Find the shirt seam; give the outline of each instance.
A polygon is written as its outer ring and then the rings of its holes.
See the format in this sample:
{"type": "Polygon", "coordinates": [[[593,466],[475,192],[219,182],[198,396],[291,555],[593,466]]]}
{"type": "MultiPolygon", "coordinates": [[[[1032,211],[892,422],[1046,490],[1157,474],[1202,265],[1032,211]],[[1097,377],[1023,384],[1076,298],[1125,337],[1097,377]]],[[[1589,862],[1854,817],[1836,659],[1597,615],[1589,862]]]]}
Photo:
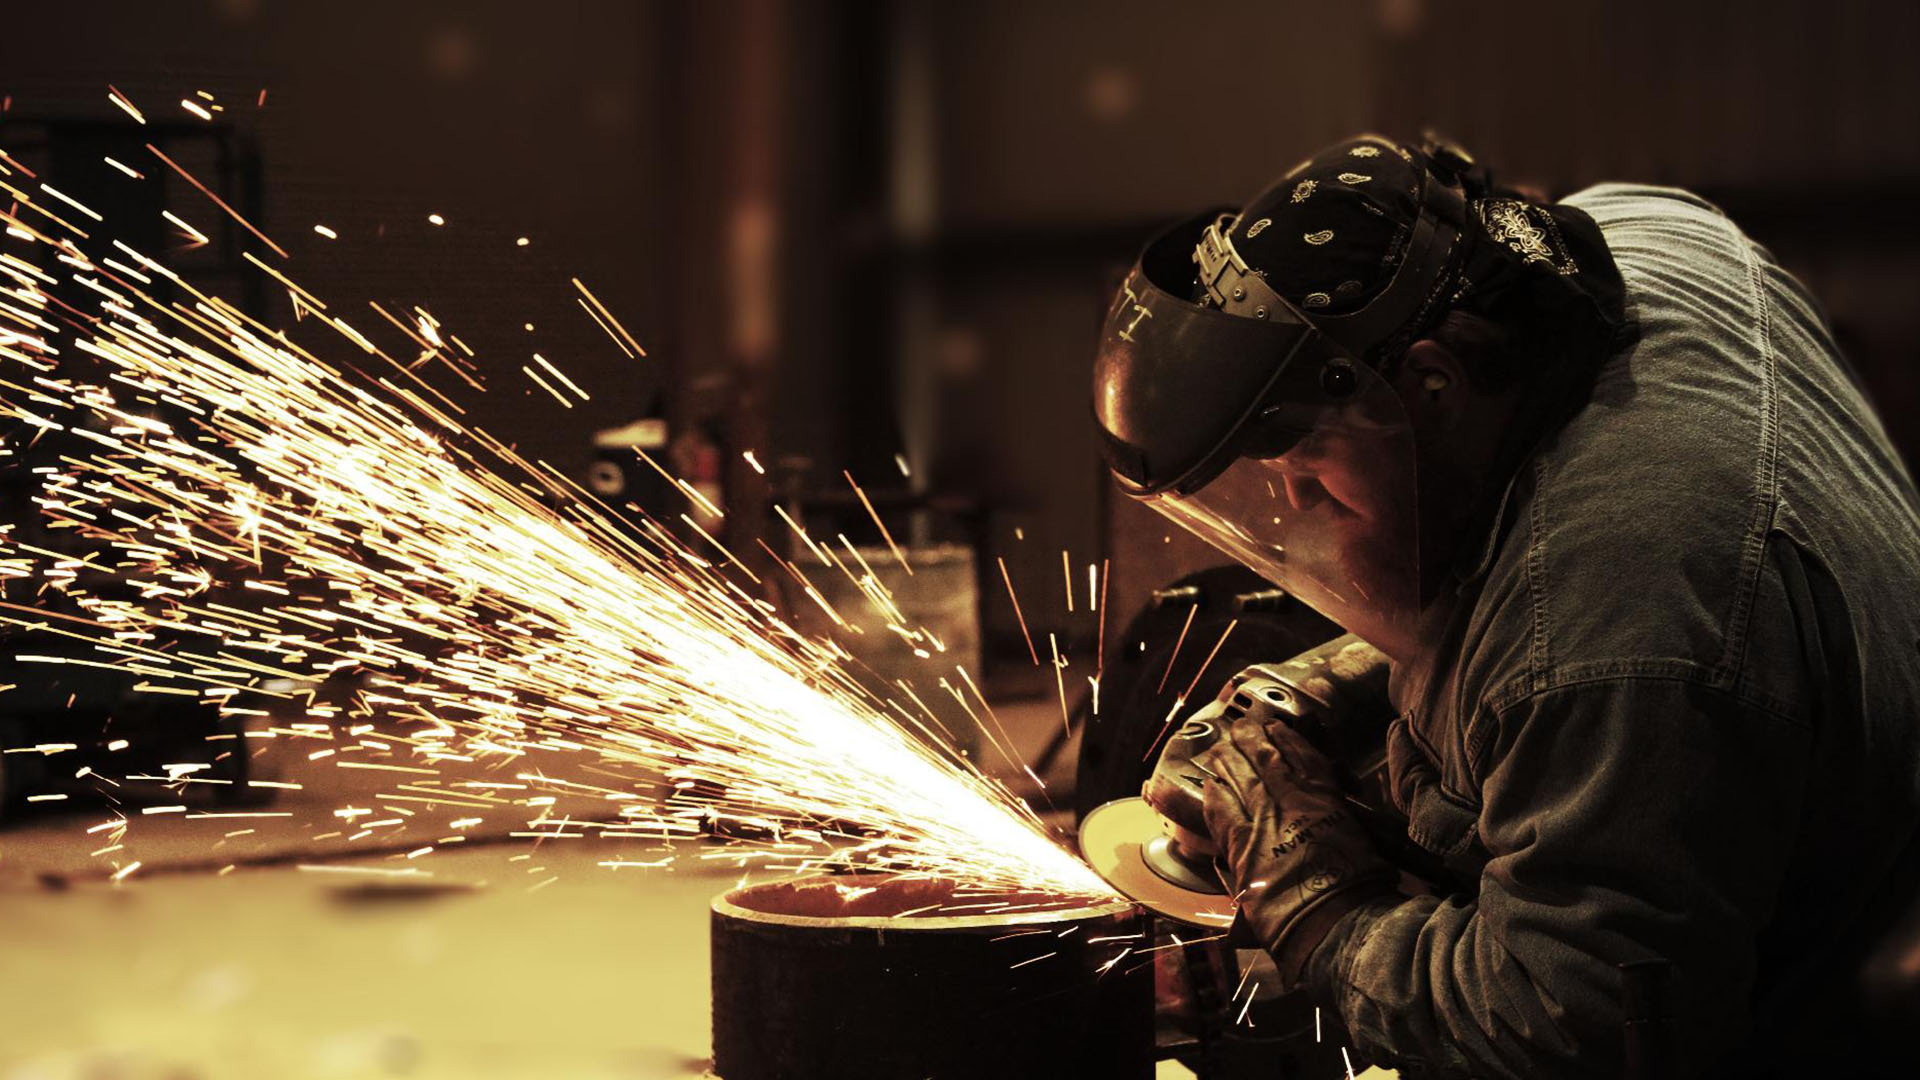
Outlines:
{"type": "Polygon", "coordinates": [[[1751,242],[1740,245],[1759,325],[1756,344],[1760,350],[1762,365],[1761,446],[1755,465],[1755,504],[1743,542],[1743,576],[1728,611],[1728,639],[1722,662],[1732,682],[1743,668],[1751,638],[1749,622],[1765,561],[1767,540],[1778,512],[1778,403],[1776,357],[1772,341],[1772,311],[1751,242]]]}
{"type": "Polygon", "coordinates": [[[1545,557],[1545,509],[1548,493],[1545,460],[1534,462],[1535,483],[1529,499],[1528,548],[1526,558],[1526,574],[1530,612],[1530,638],[1528,652],[1527,677],[1530,682],[1547,669],[1551,659],[1548,646],[1550,613],[1548,608],[1545,557]]]}
{"type": "Polygon", "coordinates": [[[1514,710],[1555,692],[1612,684],[1626,685],[1661,682],[1695,686],[1723,697],[1729,701],[1796,727],[1806,727],[1806,721],[1790,712],[1787,703],[1772,701],[1769,697],[1746,692],[1727,682],[1722,674],[1693,661],[1675,660],[1597,662],[1604,670],[1582,671],[1577,668],[1561,673],[1560,677],[1515,694],[1511,686],[1488,696],[1488,706],[1497,724],[1503,724],[1514,710]],[[1671,670],[1613,670],[1619,664],[1669,666],[1671,670]]]}

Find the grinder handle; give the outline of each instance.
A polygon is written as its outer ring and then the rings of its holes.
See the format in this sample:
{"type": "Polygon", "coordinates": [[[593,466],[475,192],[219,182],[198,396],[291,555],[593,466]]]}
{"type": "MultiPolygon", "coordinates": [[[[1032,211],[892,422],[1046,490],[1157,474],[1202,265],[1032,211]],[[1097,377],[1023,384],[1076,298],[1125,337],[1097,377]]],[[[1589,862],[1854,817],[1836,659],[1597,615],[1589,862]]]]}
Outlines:
{"type": "Polygon", "coordinates": [[[1160,815],[1167,831],[1186,852],[1210,857],[1219,853],[1206,824],[1203,786],[1208,774],[1194,764],[1193,759],[1215,744],[1225,734],[1225,702],[1216,701],[1200,709],[1170,737],[1151,774],[1142,786],[1142,795],[1160,815]]]}
{"type": "Polygon", "coordinates": [[[1255,665],[1238,672],[1213,700],[1195,712],[1168,740],[1141,792],[1159,813],[1167,832],[1191,855],[1218,854],[1205,823],[1203,785],[1208,776],[1193,761],[1224,736],[1228,725],[1247,713],[1258,713],[1264,721],[1276,718],[1295,728],[1340,765],[1345,787],[1364,789],[1367,785],[1354,780],[1376,773],[1385,763],[1382,748],[1384,724],[1355,723],[1359,714],[1376,714],[1375,697],[1384,700],[1385,665],[1381,653],[1349,634],[1279,665],[1255,665]]]}

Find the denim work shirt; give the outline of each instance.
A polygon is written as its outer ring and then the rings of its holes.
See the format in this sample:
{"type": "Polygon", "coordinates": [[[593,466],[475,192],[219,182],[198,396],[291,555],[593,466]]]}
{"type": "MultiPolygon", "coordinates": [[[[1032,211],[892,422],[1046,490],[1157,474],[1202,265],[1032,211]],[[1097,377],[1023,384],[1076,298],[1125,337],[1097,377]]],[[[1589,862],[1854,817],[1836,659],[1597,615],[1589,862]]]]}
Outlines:
{"type": "Polygon", "coordinates": [[[1803,288],[1713,206],[1680,190],[1608,184],[1569,198],[1600,224],[1624,279],[1638,342],[1603,363],[1591,401],[1518,469],[1484,544],[1471,544],[1454,598],[1430,618],[1425,654],[1395,667],[1389,774],[1412,838],[1479,886],[1476,892],[1378,902],[1348,915],[1314,954],[1309,990],[1340,1013],[1358,1050],[1408,1076],[1618,1077],[1623,1043],[1619,963],[1654,957],[1671,961],[1687,1075],[1845,1075],[1851,1055],[1865,1055],[1851,994],[1862,950],[1907,896],[1920,812],[1920,516],[1912,483],[1803,288]]]}

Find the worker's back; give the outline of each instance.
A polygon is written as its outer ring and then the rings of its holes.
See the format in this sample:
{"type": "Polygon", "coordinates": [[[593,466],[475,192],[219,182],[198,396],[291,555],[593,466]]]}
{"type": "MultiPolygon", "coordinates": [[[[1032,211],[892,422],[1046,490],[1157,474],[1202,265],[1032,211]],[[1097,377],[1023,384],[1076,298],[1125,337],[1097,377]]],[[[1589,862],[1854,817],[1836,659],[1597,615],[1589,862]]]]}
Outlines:
{"type": "MultiPolygon", "coordinates": [[[[1743,697],[1813,729],[1803,789],[1777,793],[1799,816],[1775,905],[1759,931],[1750,1032],[1739,1068],[1746,1075],[1800,1075],[1814,1067],[1831,1076],[1864,1047],[1854,983],[1864,950],[1911,896],[1920,808],[1920,519],[1912,482],[1804,289],[1718,212],[1686,193],[1608,184],[1572,198],[1602,225],[1641,323],[1641,352],[1663,352],[1668,383],[1659,390],[1696,419],[1717,417],[1725,431],[1674,431],[1671,450],[1678,455],[1712,455],[1729,470],[1717,478],[1698,461],[1673,460],[1674,473],[1701,487],[1693,497],[1748,518],[1736,537],[1756,557],[1736,561],[1746,580],[1701,582],[1690,593],[1726,608],[1698,613],[1701,626],[1720,626],[1727,653],[1718,660],[1743,697]]],[[[1609,383],[1603,375],[1589,424],[1636,392],[1631,379],[1609,383]]],[[[1680,563],[1656,574],[1720,575],[1737,563],[1710,558],[1688,567],[1689,552],[1675,549],[1680,563]]],[[[1622,588],[1634,588],[1635,568],[1619,567],[1622,588]]]]}

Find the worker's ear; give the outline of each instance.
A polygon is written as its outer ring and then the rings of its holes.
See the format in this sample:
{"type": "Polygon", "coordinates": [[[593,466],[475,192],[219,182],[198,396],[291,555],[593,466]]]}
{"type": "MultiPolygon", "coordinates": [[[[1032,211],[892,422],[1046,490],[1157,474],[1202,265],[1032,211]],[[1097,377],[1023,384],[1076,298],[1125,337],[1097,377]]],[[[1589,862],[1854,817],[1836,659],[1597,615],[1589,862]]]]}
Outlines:
{"type": "Polygon", "coordinates": [[[1422,338],[1410,347],[1400,368],[1396,387],[1410,414],[1425,422],[1421,426],[1433,429],[1446,430],[1466,421],[1471,407],[1471,389],[1463,363],[1453,351],[1435,340],[1422,338]]]}

